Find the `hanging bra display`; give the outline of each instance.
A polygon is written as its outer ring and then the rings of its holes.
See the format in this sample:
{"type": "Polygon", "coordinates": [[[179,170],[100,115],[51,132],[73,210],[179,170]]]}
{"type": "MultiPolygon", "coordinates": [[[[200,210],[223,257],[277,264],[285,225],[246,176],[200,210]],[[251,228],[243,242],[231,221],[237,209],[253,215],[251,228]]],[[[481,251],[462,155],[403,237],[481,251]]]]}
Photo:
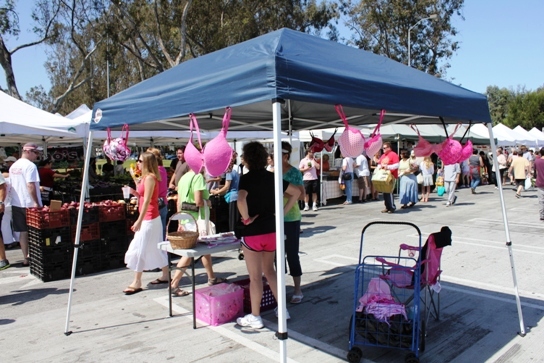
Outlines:
{"type": "Polygon", "coordinates": [[[226,137],[232,111],[230,107],[227,107],[223,118],[221,131],[216,137],[206,144],[204,148],[202,146],[199,127],[195,114],[190,114],[190,128],[191,136],[185,150],[185,159],[188,165],[195,173],[199,173],[204,166],[207,173],[213,177],[219,176],[226,171],[231,161],[233,150],[228,144],[226,137]],[[193,126],[197,134],[198,141],[201,151],[196,148],[193,143],[193,126]]]}
{"type": "Polygon", "coordinates": [[[333,147],[335,143],[335,141],[334,137],[337,131],[335,128],[334,134],[331,136],[327,142],[323,142],[323,140],[314,136],[311,132],[310,135],[312,139],[309,145],[309,148],[313,153],[320,152],[324,149],[328,152],[331,152],[333,147]]]}
{"type": "Polygon", "coordinates": [[[364,145],[365,151],[367,156],[371,157],[374,155],[382,148],[383,142],[380,132],[380,127],[383,121],[385,114],[385,110],[382,109],[380,113],[380,118],[378,123],[376,127],[370,136],[370,138],[366,141],[364,145]]]}
{"type": "Polygon", "coordinates": [[[451,165],[457,163],[461,154],[462,147],[459,141],[453,139],[453,136],[461,124],[457,124],[456,128],[454,130],[451,134],[445,141],[441,143],[442,149],[437,153],[441,160],[443,161],[444,165],[451,165]]]}
{"type": "Polygon", "coordinates": [[[365,147],[365,139],[363,134],[357,129],[353,127],[349,126],[348,122],[343,111],[342,105],[337,104],[335,108],[338,114],[341,118],[345,126],[345,129],[341,136],[339,137],[338,142],[341,152],[344,157],[356,157],[362,154],[365,147]]]}
{"type": "Polygon", "coordinates": [[[418,141],[416,145],[413,149],[414,153],[416,157],[424,157],[431,156],[435,151],[438,155],[438,153],[436,150],[439,145],[441,149],[441,144],[432,144],[421,136],[419,131],[416,125],[413,124],[409,126],[418,134],[418,141]]]}

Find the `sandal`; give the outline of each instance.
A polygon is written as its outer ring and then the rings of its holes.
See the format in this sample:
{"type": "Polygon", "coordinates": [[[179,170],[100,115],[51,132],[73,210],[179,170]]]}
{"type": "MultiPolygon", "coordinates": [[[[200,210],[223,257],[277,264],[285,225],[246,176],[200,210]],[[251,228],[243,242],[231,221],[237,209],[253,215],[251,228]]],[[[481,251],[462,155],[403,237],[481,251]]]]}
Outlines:
{"type": "Polygon", "coordinates": [[[178,287],[173,290],[172,291],[172,296],[177,297],[181,297],[186,296],[190,294],[191,293],[178,287]]]}
{"type": "Polygon", "coordinates": [[[226,278],[216,277],[215,278],[209,279],[208,280],[208,286],[212,286],[218,284],[226,282],[227,280],[226,278]]]}
{"type": "Polygon", "coordinates": [[[293,295],[290,301],[291,304],[297,304],[301,303],[304,297],[304,295],[302,294],[298,295],[293,295]]]}

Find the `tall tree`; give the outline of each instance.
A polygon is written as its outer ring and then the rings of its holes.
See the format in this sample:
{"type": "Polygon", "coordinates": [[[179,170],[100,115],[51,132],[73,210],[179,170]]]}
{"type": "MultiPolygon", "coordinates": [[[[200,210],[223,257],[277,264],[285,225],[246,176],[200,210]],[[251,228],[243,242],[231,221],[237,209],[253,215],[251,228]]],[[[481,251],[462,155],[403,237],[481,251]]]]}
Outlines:
{"type": "Polygon", "coordinates": [[[452,18],[456,16],[464,19],[461,12],[465,0],[341,0],[341,10],[347,18],[346,25],[353,35],[347,41],[362,49],[386,56],[399,62],[407,64],[409,50],[411,55],[411,66],[438,77],[445,77],[446,69],[450,67],[448,60],[459,47],[458,42],[450,39],[457,34],[457,30],[452,26],[452,18]],[[438,17],[434,20],[421,20],[429,17],[436,13],[438,17]],[[408,36],[409,32],[411,37],[411,46],[408,50],[408,36]]]}
{"type": "MultiPolygon", "coordinates": [[[[90,105],[107,96],[108,86],[113,94],[189,59],[226,47],[282,27],[287,27],[306,32],[317,33],[328,28],[328,36],[335,36],[335,29],[331,21],[337,16],[336,7],[324,1],[319,4],[314,0],[138,0],[64,0],[65,6],[61,15],[63,37],[52,47],[47,64],[47,69],[51,79],[52,87],[49,98],[61,98],[62,103],[51,100],[54,109],[64,113],[71,111],[68,107],[76,107],[83,102],[90,105]],[[77,9],[74,17],[70,17],[66,8],[77,9]]],[[[47,97],[38,89],[34,89],[27,95],[44,106],[47,97]]]]}
{"type": "Polygon", "coordinates": [[[4,71],[6,80],[7,93],[16,98],[21,99],[17,86],[15,76],[13,69],[13,55],[22,49],[48,42],[53,42],[56,38],[57,34],[56,23],[56,18],[60,9],[60,5],[59,0],[37,0],[31,16],[34,23],[33,31],[36,36],[36,40],[26,43],[18,45],[11,49],[8,48],[5,42],[6,37],[17,37],[20,32],[19,16],[16,10],[16,0],[4,0],[0,5],[0,65],[4,71]]]}
{"type": "Polygon", "coordinates": [[[508,109],[510,104],[514,98],[514,92],[505,88],[500,88],[496,86],[488,86],[486,90],[491,118],[494,125],[504,122],[508,114],[508,109]]]}

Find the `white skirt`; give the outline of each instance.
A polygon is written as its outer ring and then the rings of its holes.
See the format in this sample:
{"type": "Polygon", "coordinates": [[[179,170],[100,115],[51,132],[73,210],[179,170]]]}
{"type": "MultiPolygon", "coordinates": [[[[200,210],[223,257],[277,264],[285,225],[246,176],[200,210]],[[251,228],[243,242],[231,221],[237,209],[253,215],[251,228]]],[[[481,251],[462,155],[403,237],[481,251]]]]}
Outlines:
{"type": "Polygon", "coordinates": [[[160,216],[152,220],[145,220],[142,222],[140,230],[136,232],[132,241],[131,242],[125,255],[125,262],[128,268],[136,272],[141,272],[145,270],[150,270],[167,266],[168,262],[166,251],[159,250],[157,246],[162,240],[162,225],[160,216]]]}

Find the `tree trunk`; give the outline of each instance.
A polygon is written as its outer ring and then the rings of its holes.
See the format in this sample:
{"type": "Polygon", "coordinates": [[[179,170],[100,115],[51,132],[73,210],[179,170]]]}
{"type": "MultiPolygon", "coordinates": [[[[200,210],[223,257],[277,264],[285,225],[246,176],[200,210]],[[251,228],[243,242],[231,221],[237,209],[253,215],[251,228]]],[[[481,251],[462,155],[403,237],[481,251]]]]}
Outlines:
{"type": "Polygon", "coordinates": [[[0,34],[0,65],[5,71],[6,82],[8,94],[17,99],[21,100],[21,97],[19,93],[16,85],[15,76],[13,71],[11,54],[8,49],[7,49],[2,36],[0,34]]]}

